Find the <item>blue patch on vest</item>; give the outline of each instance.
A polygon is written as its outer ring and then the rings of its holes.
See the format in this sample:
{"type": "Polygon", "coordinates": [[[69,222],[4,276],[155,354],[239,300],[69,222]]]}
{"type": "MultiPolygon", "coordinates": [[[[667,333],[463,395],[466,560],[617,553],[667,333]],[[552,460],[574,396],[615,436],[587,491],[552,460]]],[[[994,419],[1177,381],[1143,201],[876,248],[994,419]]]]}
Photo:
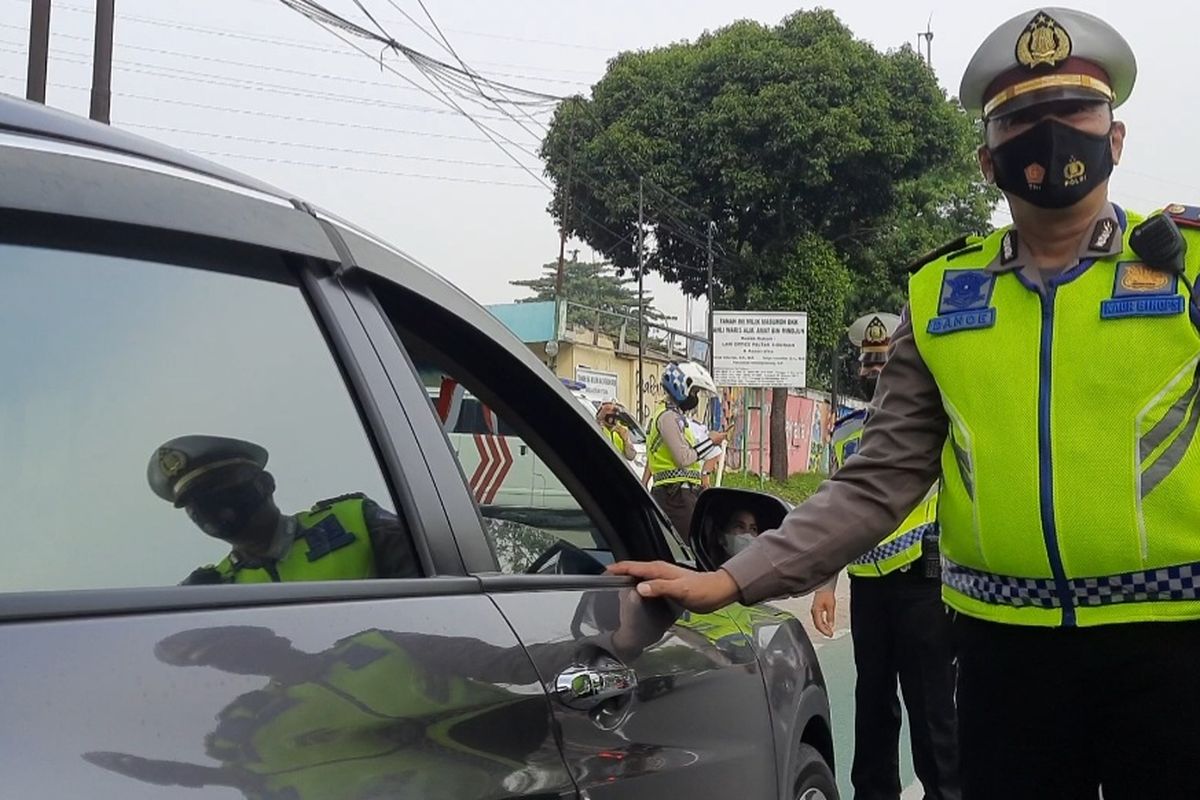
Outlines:
{"type": "Polygon", "coordinates": [[[356,541],[356,535],[344,529],[335,516],[331,514],[311,527],[304,530],[303,535],[308,543],[307,561],[313,562],[322,558],[337,550],[350,545],[356,541]]]}
{"type": "Polygon", "coordinates": [[[994,275],[983,270],[949,270],[944,272],[938,311],[938,315],[949,315],[958,312],[986,309],[989,305],[994,287],[994,275]]]}
{"type": "Polygon", "coordinates": [[[1173,296],[1152,296],[1136,298],[1116,298],[1101,302],[1100,317],[1106,320],[1137,317],[1173,316],[1183,314],[1186,307],[1185,297],[1179,295],[1173,296]]]}
{"type": "Polygon", "coordinates": [[[1101,302],[1100,317],[1105,320],[1139,317],[1173,316],[1182,314],[1186,309],[1186,299],[1178,293],[1179,283],[1178,275],[1149,267],[1139,261],[1124,261],[1116,265],[1112,298],[1101,302]]]}
{"type": "Polygon", "coordinates": [[[858,438],[847,443],[843,448],[844,458],[847,459],[854,454],[858,452],[860,444],[860,440],[858,438]]]}
{"type": "Polygon", "coordinates": [[[963,311],[935,317],[928,322],[927,332],[933,335],[941,335],[964,330],[990,328],[996,323],[997,310],[993,308],[986,308],[979,310],[963,311]]]}

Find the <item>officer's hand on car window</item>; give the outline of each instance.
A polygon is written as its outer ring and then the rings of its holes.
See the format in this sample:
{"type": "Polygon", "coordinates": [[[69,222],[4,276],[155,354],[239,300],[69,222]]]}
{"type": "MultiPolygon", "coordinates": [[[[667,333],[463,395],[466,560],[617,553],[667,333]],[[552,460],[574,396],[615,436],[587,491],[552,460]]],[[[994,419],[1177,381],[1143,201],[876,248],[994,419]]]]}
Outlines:
{"type": "Polygon", "coordinates": [[[636,589],[642,597],[662,597],[675,600],[689,610],[699,613],[706,613],[722,608],[738,599],[738,588],[732,577],[723,570],[707,573],[692,571],[679,566],[660,561],[650,562],[625,561],[610,565],[607,570],[610,574],[631,576],[641,580],[636,589]]]}
{"type": "Polygon", "coordinates": [[[813,623],[817,630],[827,637],[832,637],[834,632],[834,622],[837,602],[835,592],[827,590],[818,590],[813,596],[811,608],[811,615],[813,623]]]}

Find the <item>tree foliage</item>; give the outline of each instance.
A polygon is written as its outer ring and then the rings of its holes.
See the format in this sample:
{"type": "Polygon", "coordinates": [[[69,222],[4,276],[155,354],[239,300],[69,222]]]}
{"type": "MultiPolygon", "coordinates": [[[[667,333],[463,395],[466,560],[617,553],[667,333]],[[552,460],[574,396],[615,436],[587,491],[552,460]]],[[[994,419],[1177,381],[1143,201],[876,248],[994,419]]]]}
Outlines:
{"type": "Polygon", "coordinates": [[[916,255],[964,232],[985,230],[995,195],[979,180],[972,156],[979,136],[967,114],[939,88],[931,71],[909,47],[883,54],[854,36],[829,10],[797,12],[773,27],[743,20],[691,42],[617,56],[588,98],[576,98],[559,106],[542,150],[557,192],[549,210],[572,233],[608,255],[620,271],[636,270],[639,175],[645,178],[644,203],[647,225],[647,267],[696,296],[706,291],[705,227],[711,218],[716,248],[715,282],[718,307],[808,310],[818,347],[829,345],[846,322],[871,307],[895,311],[902,299],[905,277],[902,267],[916,255]]]}
{"type": "MultiPolygon", "coordinates": [[[[607,313],[599,315],[600,331],[614,337],[618,335],[623,321],[636,319],[638,312],[638,296],[634,279],[617,275],[611,265],[603,262],[583,262],[572,260],[564,263],[563,299],[569,302],[566,322],[590,328],[595,326],[597,317],[594,308],[607,313]]],[[[538,278],[510,281],[512,285],[528,289],[533,293],[516,302],[554,301],[558,263],[552,262],[542,266],[543,274],[538,278]]],[[[643,298],[643,314],[647,323],[663,323],[667,318],[653,306],[653,296],[647,293],[643,298]]],[[[636,326],[628,332],[629,338],[636,339],[636,326]]]]}

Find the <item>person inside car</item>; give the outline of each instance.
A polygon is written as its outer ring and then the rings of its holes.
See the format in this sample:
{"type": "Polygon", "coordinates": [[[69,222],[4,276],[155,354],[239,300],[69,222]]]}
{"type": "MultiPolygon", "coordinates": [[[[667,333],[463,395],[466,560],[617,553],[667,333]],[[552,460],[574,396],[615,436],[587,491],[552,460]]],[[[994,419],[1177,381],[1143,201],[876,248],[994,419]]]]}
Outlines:
{"type": "Polygon", "coordinates": [[[307,511],[285,516],[274,502],[275,479],[265,468],[269,454],[264,447],[244,440],[206,435],[188,435],[169,440],[154,451],[146,471],[149,485],[156,495],[182,509],[204,533],[232,545],[229,555],[219,563],[198,568],[183,581],[183,585],[419,577],[417,561],[409,535],[400,519],[360,493],[349,494],[321,501],[307,511]]]}
{"type": "Polygon", "coordinates": [[[731,556],[740,552],[751,544],[759,532],[758,524],[754,514],[750,511],[745,509],[737,509],[730,514],[724,525],[721,526],[721,542],[727,553],[731,556]]]}

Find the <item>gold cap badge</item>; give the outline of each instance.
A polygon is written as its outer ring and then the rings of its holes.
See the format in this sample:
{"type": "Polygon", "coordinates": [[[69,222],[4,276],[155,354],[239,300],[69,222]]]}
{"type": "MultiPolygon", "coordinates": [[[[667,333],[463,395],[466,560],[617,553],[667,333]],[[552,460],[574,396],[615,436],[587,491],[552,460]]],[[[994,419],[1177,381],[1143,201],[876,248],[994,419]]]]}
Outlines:
{"type": "Polygon", "coordinates": [[[1064,61],[1071,55],[1072,41],[1066,30],[1055,20],[1043,12],[1039,12],[1020,35],[1016,45],[1016,58],[1019,64],[1030,69],[1045,65],[1052,68],[1064,61]]]}
{"type": "Polygon", "coordinates": [[[174,478],[183,471],[187,464],[187,459],[184,453],[174,449],[164,448],[159,450],[158,455],[159,464],[164,474],[169,478],[174,478]]]}

